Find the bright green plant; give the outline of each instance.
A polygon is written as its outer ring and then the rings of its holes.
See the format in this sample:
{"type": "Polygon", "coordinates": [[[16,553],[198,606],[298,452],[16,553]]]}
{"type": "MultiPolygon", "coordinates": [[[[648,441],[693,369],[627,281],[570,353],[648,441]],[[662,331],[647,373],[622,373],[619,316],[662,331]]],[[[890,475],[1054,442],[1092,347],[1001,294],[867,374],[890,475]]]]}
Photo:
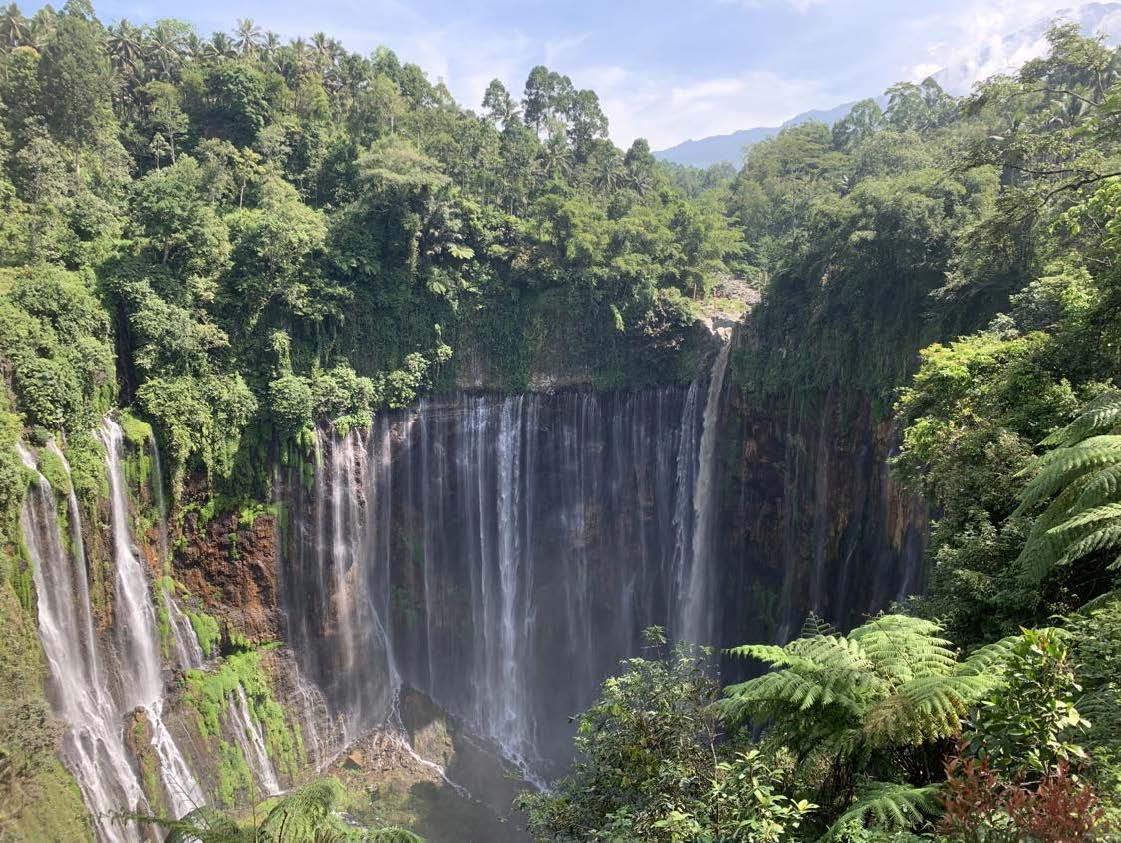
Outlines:
{"type": "Polygon", "coordinates": [[[283,797],[268,809],[260,820],[244,823],[223,812],[208,807],[200,808],[180,820],[172,821],[148,818],[149,823],[167,831],[166,843],[285,843],[424,843],[422,838],[404,829],[392,827],[374,829],[358,828],[346,823],[338,812],[338,803],[344,792],[340,783],[331,777],[317,781],[283,797]]]}
{"type": "Polygon", "coordinates": [[[941,770],[941,745],[962,733],[962,721],[971,707],[1001,682],[1002,665],[1012,645],[1008,639],[980,649],[962,661],[934,622],[901,615],[882,615],[844,635],[811,618],[801,636],[786,645],[747,645],[731,649],[732,654],[761,660],[776,668],[757,678],[727,687],[720,708],[728,722],[761,725],[769,739],[792,750],[809,787],[816,788],[824,819],[835,821],[829,834],[837,837],[848,824],[870,822],[889,832],[918,826],[937,809],[936,793],[929,786],[941,770]]]}
{"type": "Polygon", "coordinates": [[[1074,702],[1082,688],[1076,678],[1068,645],[1061,630],[1025,630],[1016,641],[1005,663],[1004,681],[980,702],[970,740],[970,751],[986,761],[990,769],[1003,773],[1009,778],[1049,776],[1061,766],[1083,762],[1087,755],[1079,743],[1091,725],[1081,716],[1074,702]]]}
{"type": "MultiPolygon", "coordinates": [[[[1044,444],[1055,446],[1030,469],[1034,475],[1021,495],[1020,512],[1027,511],[1044,502],[1050,501],[1036,519],[1020,558],[1024,571],[1037,582],[1052,570],[1097,554],[1116,553],[1121,547],[1121,436],[1116,431],[1121,429],[1121,391],[1107,390],[1091,401],[1073,422],[1045,439],[1044,444]]],[[[1109,567],[1117,568],[1118,560],[1109,567]]]]}
{"type": "Polygon", "coordinates": [[[601,698],[579,717],[576,744],[578,757],[569,775],[557,782],[551,791],[521,796],[518,805],[528,811],[530,832],[539,840],[762,841],[790,840],[814,806],[784,794],[782,778],[758,750],[739,753],[718,741],[719,728],[714,705],[718,692],[706,651],[682,643],[667,648],[662,631],[655,628],[647,632],[649,646],[663,651],[660,658],[637,658],[624,661],[622,674],[604,681],[601,698]]]}

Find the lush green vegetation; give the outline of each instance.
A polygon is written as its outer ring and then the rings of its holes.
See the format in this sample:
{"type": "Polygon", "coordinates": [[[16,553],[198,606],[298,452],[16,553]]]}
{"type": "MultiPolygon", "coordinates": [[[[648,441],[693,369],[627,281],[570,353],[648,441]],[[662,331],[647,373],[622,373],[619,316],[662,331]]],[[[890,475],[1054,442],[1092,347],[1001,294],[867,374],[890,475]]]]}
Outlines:
{"type": "Polygon", "coordinates": [[[580,761],[555,794],[530,799],[533,828],[541,839],[734,839],[719,798],[721,758],[764,758],[748,775],[779,786],[765,807],[752,808],[757,823],[775,822],[770,839],[872,839],[912,835],[958,840],[1084,840],[1106,838],[1118,804],[1116,683],[1108,666],[1118,647],[1114,585],[1121,516],[1119,465],[1118,333],[1116,111],[1119,56],[1067,27],[1051,32],[1052,52],[1014,77],[989,80],[967,101],[955,102],[931,83],[893,87],[887,111],[863,102],[838,126],[803,125],[754,148],[728,190],[727,204],[744,228],[748,262],[765,295],[753,319],[758,332],[736,368],[743,385],[757,394],[793,394],[803,412],[831,393],[888,411],[895,389],[903,444],[896,471],[929,497],[936,513],[931,587],[901,615],[884,615],[844,636],[815,622],[787,646],[753,645],[732,651],[774,666],[770,673],[728,688],[718,703],[711,683],[700,694],[678,672],[689,662],[680,652],[661,662],[632,661],[580,722],[580,761]],[[643,752],[668,740],[674,748],[663,765],[651,764],[643,752]],[[1064,615],[1061,629],[1016,631],[1064,615]],[[790,805],[813,805],[803,814],[782,815],[790,805]],[[704,754],[704,765],[682,760],[704,754]],[[982,330],[953,339],[962,328],[982,330]]]}
{"type": "MultiPolygon", "coordinates": [[[[778,398],[803,415],[828,402],[895,420],[901,440],[896,475],[931,504],[930,579],[923,595],[845,634],[813,618],[793,642],[736,648],[761,675],[721,690],[703,653],[682,645],[628,663],[579,722],[578,763],[552,792],[523,799],[535,835],[554,840],[1105,840],[1121,819],[1121,721],[1118,717],[1121,609],[1116,590],[1121,523],[1121,54],[1064,26],[1050,31],[1051,53],[956,100],[930,80],[889,88],[887,109],[865,100],[834,127],[805,123],[753,148],[739,172],[657,166],[645,141],[616,149],[596,95],[543,66],[532,69],[519,100],[496,80],[473,111],[386,48],[361,57],[321,34],[285,44],[248,21],[204,41],[184,22],[104,27],[82,0],[26,18],[14,5],[0,14],[0,789],[18,831],[70,839],[84,834],[77,796],[53,755],[59,735],[43,700],[30,571],[19,539],[18,511],[29,480],[14,451],[19,439],[64,446],[72,475],[47,448],[39,466],[60,493],[71,484],[88,515],[106,493],[97,419],[119,405],[130,442],[159,441],[175,513],[238,509],[249,524],[262,509],[271,463],[307,446],[310,426],[328,418],[344,429],[462,379],[509,390],[557,377],[613,388],[692,378],[701,349],[693,322],[714,295],[753,285],[763,296],[732,373],[749,400],[778,398]],[[47,829],[26,829],[27,806],[44,797],[59,807],[47,829]]],[[[215,745],[226,803],[250,790],[244,758],[220,738],[219,711],[240,684],[277,763],[293,770],[302,754],[257,652],[235,646],[218,664],[184,677],[201,736],[215,745]]],[[[282,801],[252,827],[210,811],[172,829],[182,839],[350,839],[329,783],[282,801]]],[[[215,618],[195,613],[189,619],[209,656],[221,644],[215,618]]],[[[94,561],[94,611],[107,612],[104,567],[94,561]]],[[[151,470],[142,449],[129,480],[143,484],[151,470]]]]}
{"type": "Polygon", "coordinates": [[[321,417],[359,424],[379,408],[403,406],[426,388],[450,385],[463,360],[481,362],[480,378],[491,386],[519,388],[535,373],[580,371],[586,380],[615,385],[690,378],[691,300],[707,295],[739,253],[740,237],[716,200],[674,187],[640,140],[625,152],[611,144],[596,94],[541,66],[532,70],[520,102],[496,80],[478,111],[461,109],[445,90],[386,49],[361,57],[322,35],[285,44],[246,20],[234,39],[221,32],[204,42],[183,22],[104,27],[82,0],[73,0],[58,13],[46,8],[27,20],[13,5],[1,19],[0,96],[5,105],[0,143],[0,194],[4,203],[0,266],[13,267],[1,288],[0,353],[14,365],[11,386],[26,424],[81,435],[117,395],[155,425],[178,492],[186,471],[196,469],[235,492],[259,492],[258,457],[273,441],[296,435],[321,417]],[[114,377],[111,326],[120,378],[114,377]]]}
{"type": "MultiPolygon", "coordinates": [[[[41,446],[53,437],[66,454],[85,518],[92,525],[107,493],[103,451],[92,431],[110,407],[122,407],[126,437],[147,442],[147,423],[159,441],[174,516],[189,504],[212,514],[217,505],[256,512],[267,497],[270,457],[305,446],[312,422],[329,419],[344,427],[368,422],[376,410],[408,404],[423,390],[451,387],[458,375],[498,388],[521,388],[537,373],[614,386],[689,379],[694,367],[693,302],[709,293],[739,254],[739,235],[717,203],[673,186],[641,140],[624,152],[610,143],[596,94],[543,67],[533,69],[520,100],[496,82],[472,112],[387,49],[357,56],[322,34],[286,43],[249,22],[204,40],[185,22],[103,26],[86,0],[25,16],[14,4],[0,12],[0,674],[0,821],[17,829],[44,791],[52,795],[50,839],[79,839],[84,832],[77,795],[53,755],[59,735],[42,698],[43,665],[36,639],[31,573],[19,540],[18,515],[27,479],[13,446],[22,436],[41,446]]],[[[109,618],[112,587],[106,544],[94,534],[90,546],[94,611],[109,618]]],[[[197,613],[190,620],[208,653],[217,643],[213,620],[197,613]]],[[[151,468],[142,453],[131,483],[143,482],[151,468]]],[[[61,469],[47,450],[43,470],[61,469]]]]}
{"type": "Polygon", "coordinates": [[[766,804],[736,803],[775,840],[1083,841],[1113,839],[1120,833],[1117,583],[1121,529],[1120,275],[1117,230],[1121,213],[1120,54],[1068,26],[1050,32],[1051,52],[1011,77],[989,79],[964,101],[948,97],[932,82],[891,88],[887,110],[862,102],[836,127],[799,126],[753,148],[725,196],[745,231],[746,258],[764,294],[736,371],[742,386],[755,396],[777,396],[804,414],[831,400],[843,408],[875,407],[881,419],[893,410],[903,445],[893,464],[898,477],[928,499],[933,515],[930,579],[924,594],[844,635],[815,619],[789,644],[743,646],[730,651],[770,670],[717,694],[711,680],[700,695],[678,672],[688,663],[679,651],[662,662],[630,662],[580,722],[579,762],[555,793],[529,799],[533,831],[541,839],[733,840],[721,800],[720,764],[748,756],[766,804]],[[677,748],[664,765],[651,764],[644,750],[668,741],[677,748]],[[680,762],[707,752],[705,764],[680,762]]]}
{"type": "Polygon", "coordinates": [[[198,809],[181,820],[171,822],[150,820],[151,824],[165,830],[167,843],[317,843],[423,843],[423,839],[405,829],[390,827],[373,829],[361,828],[346,822],[337,812],[344,789],[335,779],[324,779],[262,806],[261,817],[242,822],[213,808],[198,809]]]}

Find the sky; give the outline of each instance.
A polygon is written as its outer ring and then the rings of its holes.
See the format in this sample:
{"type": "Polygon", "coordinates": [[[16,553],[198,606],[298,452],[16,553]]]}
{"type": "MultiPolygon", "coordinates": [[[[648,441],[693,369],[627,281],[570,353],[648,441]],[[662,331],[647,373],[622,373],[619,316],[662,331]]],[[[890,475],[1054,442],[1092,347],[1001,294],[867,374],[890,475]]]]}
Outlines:
{"type": "Polygon", "coordinates": [[[1103,15],[1121,31],[1121,2],[1082,2],[1078,0],[700,0],[584,0],[561,2],[534,0],[314,0],[94,0],[98,16],[108,24],[124,18],[135,24],[173,16],[191,21],[202,34],[233,29],[236,19],[246,17],[286,38],[322,31],[340,40],[347,49],[366,54],[382,44],[421,66],[432,81],[443,80],[461,104],[477,109],[489,80],[498,77],[518,96],[530,68],[540,63],[569,76],[578,88],[594,88],[609,119],[612,139],[624,148],[636,137],[646,137],[656,150],[689,139],[778,124],[800,112],[873,96],[899,80],[919,81],[935,71],[960,92],[990,73],[1007,70],[1042,52],[1042,24],[1055,16],[1103,15]]]}

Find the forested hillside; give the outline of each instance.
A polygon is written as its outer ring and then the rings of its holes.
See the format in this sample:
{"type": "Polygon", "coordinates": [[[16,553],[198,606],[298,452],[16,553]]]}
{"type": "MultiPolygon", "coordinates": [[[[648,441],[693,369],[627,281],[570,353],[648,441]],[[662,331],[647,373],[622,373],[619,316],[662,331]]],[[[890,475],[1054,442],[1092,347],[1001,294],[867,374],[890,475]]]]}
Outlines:
{"type": "Polygon", "coordinates": [[[925,592],[846,634],[814,616],[786,647],[764,643],[731,651],[773,671],[722,690],[705,673],[706,653],[681,647],[628,662],[580,722],[580,759],[554,795],[527,799],[539,839],[775,840],[1104,840],[1118,833],[1117,717],[1119,488],[1117,481],[1121,307],[1117,246],[1121,56],[1069,26],[1050,33],[1051,52],[1011,77],[993,77],[960,101],[930,82],[892,87],[886,111],[866,100],[835,126],[800,125],[751,148],[741,171],[722,190],[726,207],[744,231],[744,258],[764,297],[750,317],[733,371],[749,408],[775,399],[810,420],[834,413],[847,425],[860,425],[865,406],[880,420],[893,419],[902,444],[893,461],[896,477],[925,496],[934,515],[925,592]]]}
{"type": "MultiPolygon", "coordinates": [[[[580,437],[618,405],[611,438],[586,436],[596,453],[556,455],[551,487],[574,481],[594,504],[572,529],[600,537],[627,507],[668,529],[701,509],[693,497],[671,512],[642,483],[673,476],[677,495],[724,490],[724,511],[753,501],[728,494],[733,462],[749,474],[764,437],[730,437],[727,417],[749,407],[858,445],[874,435],[892,454],[892,476],[930,509],[925,585],[904,581],[905,600],[847,630],[848,616],[809,618],[801,633],[734,649],[745,679],[721,689],[712,654],[651,629],[646,657],[629,659],[578,723],[576,766],[551,789],[519,798],[530,833],[542,840],[1103,840],[1121,832],[1121,605],[1116,592],[1121,536],[1121,52],[1064,25],[1050,30],[1050,53],[958,100],[930,80],[890,87],[885,108],[867,99],[836,124],[800,123],[751,148],[742,168],[702,171],[656,163],[645,140],[617,149],[596,94],[539,65],[518,92],[492,81],[481,104],[462,104],[386,47],[362,57],[322,33],[286,42],[247,19],[206,39],[184,21],[104,25],[84,0],[25,16],[13,4],[0,17],[0,840],[85,840],[92,832],[77,786],[57,757],[66,731],[48,687],[30,501],[56,508],[59,555],[78,558],[90,636],[111,636],[122,599],[106,530],[114,516],[116,443],[97,427],[109,413],[121,421],[136,535],[142,535],[166,663],[181,600],[199,658],[161,674],[202,744],[239,700],[292,785],[313,774],[301,730],[284,708],[285,668],[268,661],[286,633],[277,605],[227,605],[275,585],[303,496],[334,495],[333,545],[348,535],[339,512],[374,500],[373,485],[340,486],[364,461],[349,434],[383,422],[388,466],[393,414],[459,390],[503,396],[493,414],[483,403],[453,406],[447,416],[470,421],[480,455],[496,429],[506,443],[563,428],[568,416],[521,397],[573,388],[580,437]],[[679,444],[651,407],[688,420],[701,457],[679,444]],[[711,326],[740,319],[729,348],[711,326]],[[637,478],[632,498],[613,499],[624,477],[637,478]],[[658,465],[622,465],[624,451],[658,465]],[[640,396],[598,403],[597,393],[640,396]]],[[[416,590],[373,580],[413,650],[427,650],[427,692],[434,688],[430,603],[431,507],[446,499],[395,489],[409,511],[385,546],[416,590]]],[[[334,785],[313,786],[275,809],[304,811],[293,837],[265,821],[253,833],[207,810],[171,834],[204,839],[349,839],[334,785]]],[[[245,826],[254,803],[246,756],[232,741],[217,742],[221,805],[245,826]]],[[[589,565],[551,594],[636,589],[623,558],[589,565]]],[[[437,596],[474,623],[495,623],[490,602],[468,611],[469,589],[515,590],[489,570],[437,596]]],[[[421,417],[417,463],[382,479],[425,485],[447,458],[421,417]]],[[[453,525],[488,549],[485,486],[457,462],[461,498],[475,482],[479,511],[453,525]]],[[[790,436],[791,463],[765,467],[789,478],[834,447],[790,436]]],[[[710,615],[780,599],[743,574],[751,595],[711,594],[710,615]]],[[[161,813],[151,755],[132,747],[150,812],[161,813]]],[[[503,528],[532,485],[494,490],[503,528]]],[[[504,450],[494,459],[499,486],[523,464],[504,450]]],[[[322,593],[331,637],[350,618],[322,593]]],[[[841,526],[812,537],[819,567],[841,526]]],[[[496,684],[527,668],[504,651],[496,684]]],[[[612,547],[646,554],[641,527],[612,547]]],[[[325,566],[325,518],[317,508],[316,563],[325,566]]],[[[529,529],[499,548],[507,572],[529,529]]],[[[339,593],[357,591],[352,574],[319,567],[337,578],[339,593]]],[[[502,599],[504,635],[522,621],[502,599]]],[[[776,519],[796,533],[794,505],[776,519]]]]}
{"type": "Polygon", "coordinates": [[[84,4],[25,18],[13,7],[4,15],[4,254],[13,320],[42,315],[48,290],[85,317],[50,333],[10,330],[3,350],[19,364],[11,385],[30,425],[79,433],[91,426],[82,401],[103,412],[116,390],[155,423],[178,472],[195,460],[213,478],[230,478],[237,455],[274,434],[297,432],[316,418],[354,416],[409,403],[425,387],[453,383],[458,350],[492,358],[491,386],[523,387],[536,354],[552,352],[606,384],[690,377],[675,350],[687,343],[691,299],[707,294],[738,252],[739,237],[717,203],[686,200],[665,184],[644,141],[623,152],[606,140],[607,122],[594,92],[575,90],[568,79],[543,67],[533,69],[521,101],[496,82],[477,112],[458,107],[446,90],[384,48],[370,57],[356,56],[322,34],[285,44],[246,20],[235,33],[203,41],[183,22],[104,28],[84,4]],[[105,354],[77,354],[73,332],[104,340],[103,312],[114,328],[119,378],[112,378],[105,354]],[[17,269],[41,263],[56,268],[46,276],[17,269]],[[95,290],[102,307],[73,301],[95,290]]]}

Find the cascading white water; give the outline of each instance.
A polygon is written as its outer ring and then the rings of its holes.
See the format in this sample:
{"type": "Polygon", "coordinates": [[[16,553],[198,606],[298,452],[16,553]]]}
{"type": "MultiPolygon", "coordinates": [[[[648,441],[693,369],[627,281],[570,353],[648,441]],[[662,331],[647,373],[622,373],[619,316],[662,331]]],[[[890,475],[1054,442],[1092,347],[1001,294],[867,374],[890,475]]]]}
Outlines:
{"type": "MultiPolygon", "coordinates": [[[[618,669],[618,661],[639,652],[644,627],[664,625],[673,639],[715,644],[775,634],[812,596],[845,587],[848,565],[835,565],[821,545],[810,584],[799,561],[799,496],[784,493],[801,485],[798,438],[787,431],[785,461],[749,456],[744,439],[736,464],[718,465],[720,435],[752,436],[751,449],[774,447],[761,424],[720,412],[732,349],[729,335],[718,330],[723,342],[707,371],[690,385],[628,392],[561,391],[514,396],[460,395],[422,400],[416,409],[379,415],[370,431],[316,432],[314,479],[298,465],[275,485],[290,514],[279,587],[291,643],[302,674],[321,691],[332,720],[346,720],[350,738],[376,726],[394,726],[399,689],[417,689],[493,743],[530,778],[548,779],[571,755],[571,718],[595,699],[602,679],[618,669]],[[785,565],[741,564],[744,557],[762,560],[770,523],[785,565]],[[732,493],[760,522],[723,523],[732,493]],[[740,472],[750,460],[764,471],[740,472]]],[[[882,582],[869,600],[851,599],[851,607],[882,607],[881,591],[899,581],[893,552],[881,554],[882,582]]]]}
{"type": "Polygon", "coordinates": [[[713,593],[716,573],[712,558],[715,523],[715,509],[713,497],[713,487],[717,469],[715,453],[717,428],[719,420],[720,400],[732,344],[728,336],[716,356],[710,376],[703,415],[702,430],[693,498],[693,527],[691,560],[685,593],[681,602],[680,638],[702,644],[713,644],[713,593]]]}
{"type": "Polygon", "coordinates": [[[411,412],[380,416],[371,429],[334,436],[320,430],[316,444],[318,470],[310,487],[297,478],[280,492],[291,507],[288,550],[280,571],[290,637],[302,671],[322,689],[331,709],[348,723],[348,735],[393,722],[394,708],[376,694],[404,683],[421,690],[491,740],[529,777],[541,776],[565,754],[572,734],[568,719],[591,701],[600,680],[638,647],[644,626],[675,624],[671,580],[687,550],[674,547],[691,536],[702,386],[613,395],[573,391],[555,396],[463,396],[451,403],[427,401],[411,412]],[[687,523],[675,529],[675,512],[687,523]]]}
{"type": "MultiPolygon", "coordinates": [[[[160,597],[168,617],[173,647],[173,653],[175,664],[184,669],[201,667],[205,658],[189,619],[180,607],[168,581],[164,580],[160,589],[160,597]]],[[[151,485],[155,493],[159,519],[158,546],[161,563],[166,563],[169,557],[169,551],[166,502],[164,495],[164,481],[159,451],[154,437],[150,442],[153,475],[151,479],[151,485]]]]}
{"type": "Polygon", "coordinates": [[[263,734],[259,723],[251,714],[244,688],[238,683],[235,693],[229,696],[227,703],[228,709],[227,713],[231,730],[240,749],[255,778],[262,797],[278,794],[282,790],[274,767],[268,754],[263,734]]]}
{"type": "MultiPolygon", "coordinates": [[[[70,521],[74,537],[72,559],[65,553],[53,489],[37,470],[37,484],[27,497],[21,515],[21,529],[31,560],[36,591],[39,633],[50,674],[48,694],[54,712],[67,726],[61,753],[64,761],[75,777],[101,840],[137,843],[143,838],[135,822],[115,821],[113,814],[140,811],[148,806],[125,744],[122,713],[109,692],[106,673],[99,657],[90,608],[90,596],[76,499],[70,494],[70,521]]],[[[35,457],[21,445],[19,454],[29,469],[36,470],[35,457]]]]}
{"type": "Polygon", "coordinates": [[[121,463],[122,433],[120,425],[106,417],[99,432],[106,448],[110,498],[110,523],[115,567],[114,638],[117,648],[121,703],[126,711],[138,707],[144,710],[153,731],[152,744],[159,757],[161,778],[173,812],[178,817],[206,803],[201,789],[162,719],[163,693],[162,668],[155,608],[147,576],[135,550],[128,522],[128,506],[121,463]]]}

